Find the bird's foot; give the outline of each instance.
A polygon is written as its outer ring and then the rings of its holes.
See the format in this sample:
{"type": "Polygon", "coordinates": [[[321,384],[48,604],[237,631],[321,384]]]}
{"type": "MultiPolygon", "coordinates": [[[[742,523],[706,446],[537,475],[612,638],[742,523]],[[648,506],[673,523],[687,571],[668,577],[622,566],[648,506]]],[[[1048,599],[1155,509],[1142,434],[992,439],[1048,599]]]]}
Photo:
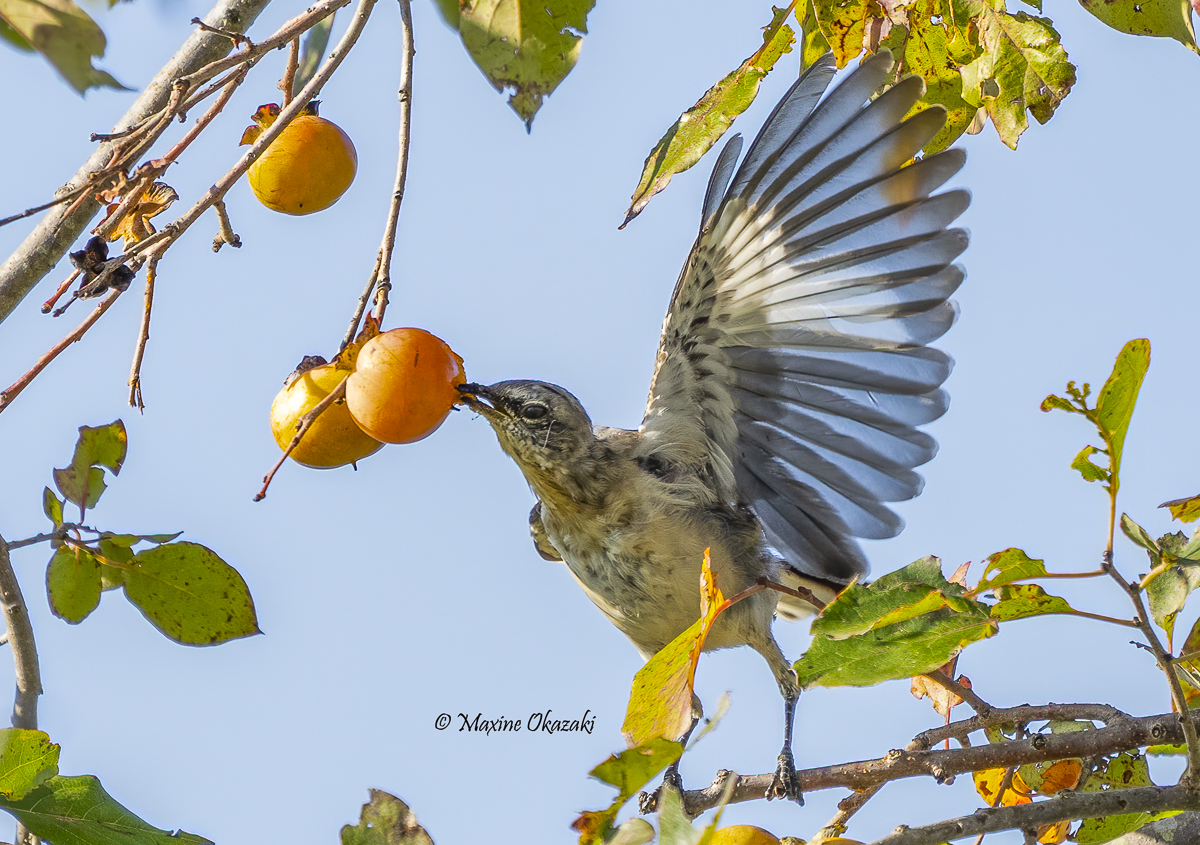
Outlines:
{"type": "Polygon", "coordinates": [[[785,748],[779,756],[777,769],[767,796],[769,800],[778,799],[788,799],[794,801],[800,805],[804,804],[801,784],[795,769],[794,759],[790,750],[785,748]]]}
{"type": "Polygon", "coordinates": [[[683,790],[682,778],[679,773],[677,764],[672,764],[666,771],[661,785],[652,792],[641,792],[638,797],[639,813],[643,815],[651,814],[659,808],[664,788],[670,786],[682,794],[683,790]]]}

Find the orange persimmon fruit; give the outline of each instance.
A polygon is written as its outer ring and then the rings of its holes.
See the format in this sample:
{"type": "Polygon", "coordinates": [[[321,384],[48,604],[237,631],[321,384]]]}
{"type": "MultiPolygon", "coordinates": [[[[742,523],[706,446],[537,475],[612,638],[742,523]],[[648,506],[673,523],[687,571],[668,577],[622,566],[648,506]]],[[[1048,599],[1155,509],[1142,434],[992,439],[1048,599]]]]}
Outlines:
{"type": "MultiPolygon", "coordinates": [[[[289,457],[304,466],[321,469],[339,467],[355,462],[372,454],[384,445],[363,431],[355,424],[344,401],[333,404],[317,417],[289,457]]],[[[348,375],[348,371],[333,364],[320,364],[312,368],[299,371],[275,397],[270,414],[272,432],[280,449],[286,449],[296,432],[300,419],[330,393],[348,375]]]]}
{"type": "Polygon", "coordinates": [[[711,841],[713,845],[779,845],[780,840],[769,832],[759,827],[747,825],[734,825],[717,829],[711,841]]]}
{"type": "Polygon", "coordinates": [[[347,379],[346,404],[350,415],[362,430],[376,439],[389,443],[411,443],[422,439],[438,428],[462,398],[455,387],[466,382],[462,359],[440,338],[420,328],[398,328],[378,335],[367,342],[358,354],[354,372],[347,379]]]}
{"type": "MultiPolygon", "coordinates": [[[[334,204],[350,186],[356,173],[357,155],[353,144],[342,128],[317,114],[318,101],[313,101],[282,132],[248,169],[248,181],[255,195],[269,209],[293,215],[305,215],[325,209],[334,204]]],[[[263,131],[274,123],[282,110],[276,103],[261,105],[253,116],[256,125],[246,128],[240,144],[252,144],[263,131]]]]}

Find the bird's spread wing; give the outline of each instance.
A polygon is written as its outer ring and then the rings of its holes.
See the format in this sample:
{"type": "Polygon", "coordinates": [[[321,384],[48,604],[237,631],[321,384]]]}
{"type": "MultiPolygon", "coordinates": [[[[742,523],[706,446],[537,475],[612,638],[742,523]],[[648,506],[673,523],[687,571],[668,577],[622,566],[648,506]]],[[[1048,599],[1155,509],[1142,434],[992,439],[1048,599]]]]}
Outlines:
{"type": "Polygon", "coordinates": [[[965,231],[946,228],[968,207],[969,195],[960,189],[932,196],[965,162],[961,151],[952,150],[908,163],[944,124],[944,111],[934,107],[903,120],[923,90],[916,76],[902,80],[868,103],[892,72],[893,59],[881,50],[821,100],[834,72],[829,56],[811,67],[779,103],[735,172],[739,140],[726,145],[713,173],[703,211],[701,233],[681,274],[666,318],[642,432],[644,450],[666,460],[685,462],[705,474],[721,497],[749,504],[762,523],[769,542],[799,572],[843,583],[867,570],[855,538],[885,538],[899,533],[902,523],[886,504],[915,497],[923,481],[913,469],[933,458],[937,445],[916,427],[940,417],[948,402],[940,387],[952,368],[948,355],[926,346],[950,328],[957,311],[949,298],[964,276],[952,262],[968,245],[965,231]]]}

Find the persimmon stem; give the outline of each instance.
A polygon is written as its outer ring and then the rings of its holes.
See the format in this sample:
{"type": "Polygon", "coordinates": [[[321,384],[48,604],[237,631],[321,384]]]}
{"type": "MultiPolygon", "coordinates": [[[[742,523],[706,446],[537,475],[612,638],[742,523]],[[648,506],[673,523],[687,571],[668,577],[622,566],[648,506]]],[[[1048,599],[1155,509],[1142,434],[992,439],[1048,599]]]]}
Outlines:
{"type": "Polygon", "coordinates": [[[374,318],[381,323],[388,305],[391,286],[390,268],[394,251],[400,211],[404,195],[409,154],[411,127],[412,73],[415,52],[413,38],[410,0],[398,0],[401,19],[401,63],[398,96],[400,111],[397,171],[388,215],[381,244],[375,265],[365,289],[359,300],[341,347],[345,349],[357,334],[368,303],[374,293],[375,299],[374,318]]]}
{"type": "Polygon", "coordinates": [[[282,93],[282,105],[287,106],[293,99],[293,89],[299,61],[300,43],[300,37],[298,36],[289,43],[289,52],[284,74],[277,85],[282,93]]]}
{"type": "Polygon", "coordinates": [[[275,475],[301,441],[316,419],[337,401],[345,396],[347,380],[343,379],[332,391],[302,417],[297,425],[297,431],[279,459],[266,475],[261,489],[254,497],[253,501],[257,502],[265,498],[268,489],[275,475]]]}

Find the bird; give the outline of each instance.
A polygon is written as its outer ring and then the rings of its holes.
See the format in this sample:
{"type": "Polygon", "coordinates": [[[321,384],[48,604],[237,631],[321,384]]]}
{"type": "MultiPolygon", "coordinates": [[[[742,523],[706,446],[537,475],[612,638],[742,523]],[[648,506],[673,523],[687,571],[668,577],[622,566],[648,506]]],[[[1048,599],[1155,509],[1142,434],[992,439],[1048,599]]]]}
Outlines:
{"type": "Polygon", "coordinates": [[[808,590],[815,601],[771,590],[757,592],[719,616],[703,649],[750,646],[767,661],[784,700],[784,741],[769,796],[802,800],[791,744],[799,685],[772,631],[773,619],[807,616],[869,570],[858,540],[895,537],[904,524],[888,504],[913,498],[924,485],[915,468],[933,459],[938,445],[921,427],[944,415],[949,401],[943,385],[953,366],[949,355],[928,345],[947,332],[958,314],[951,297],[965,277],[957,259],[969,244],[966,230],[950,227],[971,202],[966,189],[938,190],[962,168],[966,154],[958,148],[919,155],[945,124],[945,110],[935,105],[912,113],[925,87],[916,75],[897,79],[893,56],[881,49],[830,90],[836,67],[830,54],[813,63],[780,99],[740,162],[740,135],[724,144],[707,185],[698,237],[684,263],[665,317],[643,421],[636,430],[594,425],[580,400],[561,386],[529,379],[459,385],[465,405],[489,422],[503,450],[516,462],[537,499],[529,516],[532,539],[541,558],[563,562],[585,593],[647,660],[699,619],[701,562],[707,548],[719,586],[730,596],[762,580],[808,590]]]}

